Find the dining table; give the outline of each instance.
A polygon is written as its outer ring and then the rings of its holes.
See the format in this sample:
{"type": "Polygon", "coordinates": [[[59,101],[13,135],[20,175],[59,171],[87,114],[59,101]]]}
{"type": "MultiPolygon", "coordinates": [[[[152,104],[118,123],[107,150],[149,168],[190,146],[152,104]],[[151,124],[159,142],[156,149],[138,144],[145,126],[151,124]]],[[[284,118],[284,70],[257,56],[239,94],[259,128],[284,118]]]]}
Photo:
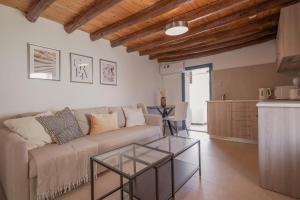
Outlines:
{"type": "Polygon", "coordinates": [[[165,105],[167,106],[162,107],[164,106],[149,106],[147,107],[149,111],[150,110],[155,110],[159,112],[159,113],[162,117],[164,120],[164,118],[169,116],[175,108],[175,105],[165,105]]]}
{"type": "Polygon", "coordinates": [[[175,108],[175,105],[167,105],[165,106],[149,106],[147,107],[149,111],[154,110],[158,112],[162,117],[163,121],[163,135],[165,136],[166,123],[168,124],[170,131],[171,135],[173,135],[172,125],[171,124],[169,120],[165,120],[165,118],[169,116],[175,108]]]}

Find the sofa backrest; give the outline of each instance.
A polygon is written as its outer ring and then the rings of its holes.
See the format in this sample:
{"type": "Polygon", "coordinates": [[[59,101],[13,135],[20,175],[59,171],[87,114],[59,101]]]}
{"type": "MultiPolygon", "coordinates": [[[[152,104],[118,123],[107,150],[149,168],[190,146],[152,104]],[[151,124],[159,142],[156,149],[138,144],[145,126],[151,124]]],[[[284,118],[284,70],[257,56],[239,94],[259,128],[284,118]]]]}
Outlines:
{"type": "MultiPolygon", "coordinates": [[[[90,129],[90,124],[89,115],[92,113],[100,114],[104,114],[116,112],[118,113],[118,124],[120,128],[125,127],[126,123],[125,115],[121,106],[114,106],[112,107],[102,107],[88,108],[74,109],[72,110],[77,120],[82,131],[85,135],[89,133],[90,129]]],[[[24,117],[33,116],[40,113],[41,112],[30,112],[28,113],[24,113],[16,115],[9,118],[19,118],[24,117]]],[[[1,123],[0,127],[4,127],[3,122],[8,118],[5,118],[0,121],[1,123]]],[[[133,106],[124,106],[127,107],[135,107],[133,106]]]]}
{"type": "Polygon", "coordinates": [[[90,120],[89,116],[91,113],[100,114],[106,114],[109,112],[107,107],[95,107],[97,108],[93,108],[75,109],[73,111],[76,119],[77,119],[79,126],[81,129],[83,134],[86,135],[89,133],[90,129],[90,120]]]}

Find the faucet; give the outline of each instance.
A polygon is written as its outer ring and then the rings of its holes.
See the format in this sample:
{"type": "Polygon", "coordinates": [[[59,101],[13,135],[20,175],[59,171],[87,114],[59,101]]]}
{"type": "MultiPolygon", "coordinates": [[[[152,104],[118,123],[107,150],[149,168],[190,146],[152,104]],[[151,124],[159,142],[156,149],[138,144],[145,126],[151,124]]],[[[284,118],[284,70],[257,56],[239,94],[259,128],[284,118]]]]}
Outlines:
{"type": "Polygon", "coordinates": [[[226,94],[222,94],[221,99],[222,100],[224,101],[226,98],[226,94]]]}

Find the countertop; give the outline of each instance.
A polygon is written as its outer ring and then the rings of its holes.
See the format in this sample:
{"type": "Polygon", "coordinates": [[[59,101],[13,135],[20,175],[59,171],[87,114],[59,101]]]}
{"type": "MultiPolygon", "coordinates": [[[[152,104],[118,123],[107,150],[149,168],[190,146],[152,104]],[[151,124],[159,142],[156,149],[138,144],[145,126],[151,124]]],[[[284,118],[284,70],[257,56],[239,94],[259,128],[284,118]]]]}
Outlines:
{"type": "Polygon", "coordinates": [[[279,107],[286,108],[284,107],[289,108],[300,108],[300,101],[284,100],[270,100],[268,101],[260,101],[257,105],[257,107],[279,107]]]}
{"type": "Polygon", "coordinates": [[[259,100],[212,100],[207,102],[216,103],[231,102],[259,102],[259,100]]]}

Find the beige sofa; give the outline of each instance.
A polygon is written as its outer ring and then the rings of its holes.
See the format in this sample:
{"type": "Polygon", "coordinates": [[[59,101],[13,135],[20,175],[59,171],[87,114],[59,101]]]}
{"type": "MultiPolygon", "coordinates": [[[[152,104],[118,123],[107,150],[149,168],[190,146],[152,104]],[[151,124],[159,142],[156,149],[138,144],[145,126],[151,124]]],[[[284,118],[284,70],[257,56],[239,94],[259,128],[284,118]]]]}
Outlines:
{"type": "MultiPolygon", "coordinates": [[[[21,137],[5,128],[0,128],[0,175],[1,187],[5,194],[7,200],[29,200],[36,199],[36,188],[37,172],[34,159],[32,159],[30,152],[35,149],[28,151],[25,141],[21,137]]],[[[125,125],[125,117],[121,107],[102,107],[98,108],[94,108],[74,110],[74,114],[82,130],[88,131],[89,123],[85,115],[92,112],[97,113],[118,112],[119,123],[120,129],[94,136],[87,135],[81,138],[77,139],[76,143],[80,145],[81,139],[85,144],[88,140],[92,146],[98,144],[98,153],[108,151],[134,142],[141,143],[149,142],[162,136],[161,126],[162,120],[159,115],[145,115],[146,125],[126,128],[125,125]]],[[[63,151],[69,144],[60,145],[54,144],[49,144],[40,148],[47,148],[50,150],[59,148],[63,151]]],[[[20,115],[17,117],[27,116],[33,114],[27,114],[25,115],[20,115]]]]}

